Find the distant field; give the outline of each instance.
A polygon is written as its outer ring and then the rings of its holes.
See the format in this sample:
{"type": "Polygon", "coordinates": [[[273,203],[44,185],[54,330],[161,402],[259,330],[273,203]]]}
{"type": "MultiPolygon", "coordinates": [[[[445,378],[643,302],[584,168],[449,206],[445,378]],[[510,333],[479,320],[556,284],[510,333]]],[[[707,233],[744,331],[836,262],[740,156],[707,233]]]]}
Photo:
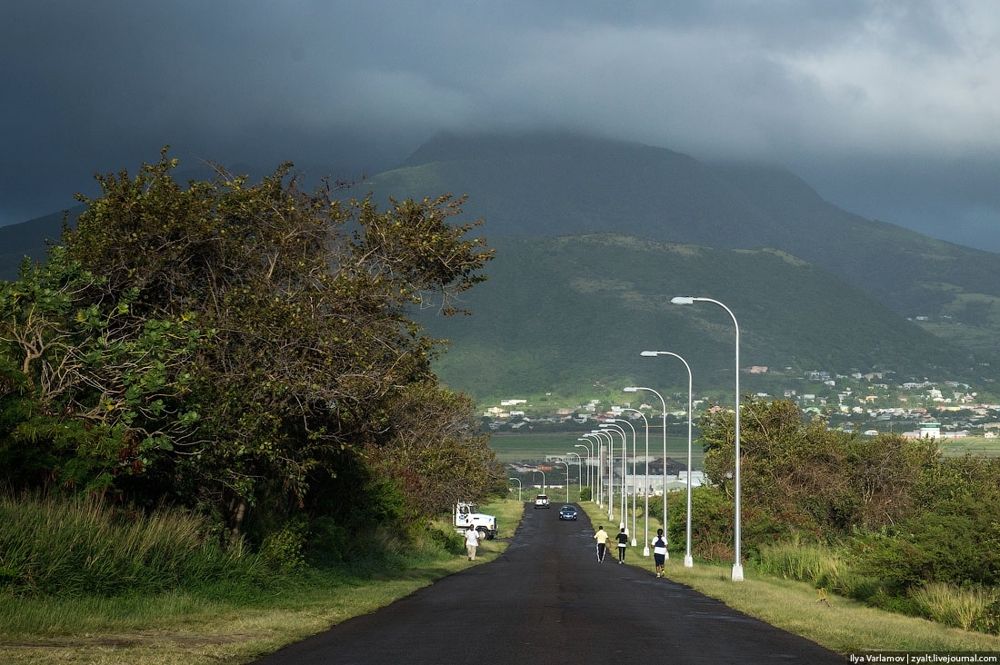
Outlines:
{"type": "Polygon", "coordinates": [[[959,456],[967,453],[973,455],[993,457],[1000,457],[1000,438],[996,439],[987,439],[983,437],[967,437],[956,439],[942,439],[938,440],[938,445],[945,456],[959,456]]]}
{"type": "MultiPolygon", "coordinates": [[[[564,455],[567,451],[587,455],[585,450],[574,447],[580,434],[567,432],[546,434],[493,434],[490,440],[490,447],[496,451],[498,459],[503,462],[510,462],[530,460],[544,460],[547,455],[564,455]]],[[[993,457],[1000,457],[1000,439],[988,439],[981,437],[967,437],[956,439],[939,439],[938,444],[945,456],[959,456],[965,454],[993,457]]],[[[668,456],[683,463],[686,458],[686,434],[675,434],[668,429],[668,456]]],[[[701,469],[704,454],[696,438],[692,447],[692,465],[695,470],[701,469]]],[[[660,456],[663,447],[659,432],[650,432],[650,455],[660,456]]],[[[638,453],[643,455],[645,444],[644,437],[640,434],[638,441],[638,453]]],[[[631,450],[631,435],[628,442],[631,450]]]]}
{"type": "MultiPolygon", "coordinates": [[[[577,440],[582,435],[568,432],[547,434],[494,434],[490,440],[490,446],[497,454],[498,459],[503,462],[510,462],[528,460],[544,460],[547,455],[565,455],[568,451],[586,456],[586,450],[573,447],[581,442],[577,440]]],[[[671,434],[668,427],[667,456],[682,462],[686,461],[687,451],[686,430],[683,436],[671,434]]],[[[650,456],[662,456],[662,433],[650,431],[650,456]]],[[[703,451],[696,440],[692,447],[692,465],[696,470],[702,468],[703,451]]],[[[641,432],[637,442],[637,453],[642,456],[645,451],[645,439],[641,432]]],[[[630,433],[629,438],[629,452],[631,455],[632,438],[630,433]]],[[[617,445],[620,445],[620,437],[616,437],[617,445]]]]}

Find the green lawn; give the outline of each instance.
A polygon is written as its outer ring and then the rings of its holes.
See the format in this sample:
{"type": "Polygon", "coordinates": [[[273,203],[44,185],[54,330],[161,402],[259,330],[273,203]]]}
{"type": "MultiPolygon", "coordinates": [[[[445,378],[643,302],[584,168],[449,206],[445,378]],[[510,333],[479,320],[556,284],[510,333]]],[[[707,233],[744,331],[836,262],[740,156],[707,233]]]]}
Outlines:
{"type": "MultiPolygon", "coordinates": [[[[538,434],[534,433],[494,434],[490,440],[490,446],[497,454],[498,459],[503,462],[533,460],[542,461],[548,455],[565,455],[568,451],[587,456],[587,450],[573,447],[583,442],[577,441],[583,433],[562,432],[538,434]]],[[[669,457],[682,462],[686,462],[687,452],[686,429],[683,435],[675,435],[668,429],[667,452],[669,457]]],[[[661,433],[651,431],[649,443],[651,456],[662,457],[663,442],[661,433]]],[[[696,470],[701,468],[704,455],[700,446],[695,441],[692,446],[692,465],[696,470]]],[[[643,434],[640,430],[636,444],[636,453],[641,456],[645,454],[645,440],[643,434]]],[[[632,437],[629,431],[629,455],[632,451],[632,437]]],[[[616,437],[616,444],[620,446],[620,438],[616,437]]]]}
{"type": "Polygon", "coordinates": [[[992,457],[1000,456],[1000,438],[988,439],[980,436],[978,437],[967,437],[955,439],[939,439],[937,443],[942,452],[946,456],[959,456],[967,453],[972,455],[992,457]]]}

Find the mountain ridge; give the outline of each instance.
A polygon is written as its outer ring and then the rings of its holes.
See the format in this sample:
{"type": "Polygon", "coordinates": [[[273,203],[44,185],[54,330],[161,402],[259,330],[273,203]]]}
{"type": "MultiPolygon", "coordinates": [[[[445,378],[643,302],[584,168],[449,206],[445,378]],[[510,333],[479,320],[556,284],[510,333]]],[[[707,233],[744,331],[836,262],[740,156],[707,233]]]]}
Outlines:
{"type": "MultiPolygon", "coordinates": [[[[667,308],[646,285],[660,282],[669,295],[703,295],[728,303],[745,324],[746,361],[770,366],[807,363],[810,369],[888,369],[902,372],[982,377],[1000,355],[1000,255],[925,237],[896,225],[851,214],[826,201],[807,182],[781,166],[744,163],[705,163],[679,152],[623,141],[556,133],[526,135],[439,135],[417,150],[400,166],[366,180],[377,201],[468,194],[463,216],[486,219],[477,232],[498,248],[498,259],[485,267],[490,280],[466,295],[474,317],[456,321],[420,314],[432,335],[452,339],[451,350],[436,362],[447,382],[479,396],[487,383],[511,389],[518,380],[535,385],[612,380],[615,368],[631,366],[633,348],[664,339],[663,330],[685,330],[684,343],[695,348],[699,339],[714,341],[692,354],[717,377],[730,370],[731,333],[702,308],[667,308]],[[600,359],[586,377],[548,339],[555,334],[568,344],[593,325],[594,316],[623,318],[637,324],[600,338],[608,348],[630,349],[610,366],[600,359]],[[563,358],[564,369],[549,367],[548,356],[563,358]],[[702,263],[679,261],[680,256],[700,256],[702,263]],[[505,256],[505,252],[521,253],[531,261],[505,256]]],[[[8,237],[26,238],[45,225],[28,223],[0,228],[0,247],[8,237]]],[[[13,279],[18,261],[0,256],[0,276],[13,279]]],[[[44,242],[38,241],[33,259],[44,255],[44,242]]],[[[594,349],[588,357],[602,359],[610,353],[594,349]]]]}

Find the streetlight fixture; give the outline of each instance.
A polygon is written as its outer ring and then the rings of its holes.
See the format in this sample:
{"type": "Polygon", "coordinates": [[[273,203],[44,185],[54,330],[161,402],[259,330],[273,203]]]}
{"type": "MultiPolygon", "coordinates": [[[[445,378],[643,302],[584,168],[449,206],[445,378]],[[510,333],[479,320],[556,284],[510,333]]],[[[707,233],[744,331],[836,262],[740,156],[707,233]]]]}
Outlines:
{"type": "Polygon", "coordinates": [[[608,444],[608,472],[607,485],[608,491],[607,495],[608,501],[608,519],[613,522],[614,518],[614,494],[613,471],[613,462],[614,440],[611,434],[604,430],[592,430],[591,434],[601,437],[602,442],[606,440],[608,444]]]}
{"type": "Polygon", "coordinates": [[[563,463],[566,467],[566,503],[568,504],[570,501],[569,476],[569,463],[564,460],[560,461],[555,461],[554,464],[563,463]]]}
{"type": "Polygon", "coordinates": [[[645,529],[643,555],[645,557],[649,556],[649,514],[648,498],[649,482],[649,425],[644,413],[637,409],[627,408],[621,408],[623,412],[627,411],[637,413],[643,420],[645,427],[645,476],[643,493],[645,502],[644,509],[644,517],[645,529]]]}
{"type": "Polygon", "coordinates": [[[521,502],[522,500],[521,494],[522,486],[521,481],[519,478],[511,477],[507,479],[510,481],[514,481],[518,482],[518,501],[521,502]]]}
{"type": "Polygon", "coordinates": [[[590,461],[593,455],[593,451],[591,445],[591,439],[579,438],[576,440],[588,442],[585,444],[574,444],[574,447],[579,447],[587,450],[588,461],[587,468],[588,485],[591,490],[591,501],[595,499],[593,486],[591,465],[590,461]]]}
{"type": "MultiPolygon", "coordinates": [[[[633,482],[632,503],[632,537],[631,546],[634,547],[637,545],[636,532],[636,484],[633,482]]],[[[633,477],[637,476],[635,468],[637,454],[636,445],[637,434],[633,425],[626,419],[615,419],[610,422],[618,423],[622,423],[629,426],[633,434],[633,477]]]]}
{"type": "Polygon", "coordinates": [[[645,357],[655,357],[659,355],[673,356],[681,361],[687,370],[688,376],[688,404],[687,408],[688,414],[687,478],[686,517],[686,551],[684,561],[684,566],[689,568],[693,567],[693,559],[691,551],[692,510],[691,499],[692,488],[691,484],[692,462],[692,410],[693,402],[692,389],[693,383],[691,369],[686,360],[676,353],[665,351],[644,351],[639,354],[645,357]]]}
{"type": "Polygon", "coordinates": [[[545,491],[546,484],[545,479],[545,475],[544,471],[538,470],[532,470],[532,473],[540,473],[542,476],[542,488],[541,494],[546,494],[546,489],[545,491]]]}
{"type": "Polygon", "coordinates": [[[617,425],[610,422],[600,423],[600,427],[606,428],[606,431],[613,431],[621,435],[623,442],[621,459],[622,463],[621,502],[620,512],[622,528],[627,528],[627,522],[628,518],[627,513],[626,494],[627,448],[627,434],[624,429],[617,425]]]}
{"type": "MultiPolygon", "coordinates": [[[[662,407],[663,443],[663,517],[664,541],[669,544],[668,529],[667,482],[667,457],[666,434],[666,406],[664,398],[655,390],[647,387],[629,386],[623,388],[623,392],[632,392],[645,391],[653,393],[660,399],[662,407]]],[[[669,558],[669,548],[666,554],[666,558],[669,558]]]]}
{"type": "Polygon", "coordinates": [[[688,305],[698,302],[709,302],[721,307],[731,316],[735,330],[735,404],[735,443],[734,447],[735,483],[735,508],[734,543],[735,555],[732,576],[732,581],[743,581],[743,568],[741,562],[741,494],[740,471],[741,466],[740,455],[740,400],[739,377],[740,370],[739,359],[739,328],[737,320],[732,311],[725,305],[717,300],[701,297],[675,297],[671,299],[671,304],[688,305]]]}
{"type": "Polygon", "coordinates": [[[579,492],[582,496],[582,484],[583,486],[582,477],[583,473],[582,472],[582,458],[580,454],[573,452],[567,452],[566,455],[575,455],[578,459],[578,470],[579,468],[578,478],[579,492]]]}
{"type": "Polygon", "coordinates": [[[603,483],[602,479],[603,473],[603,453],[604,439],[590,432],[583,435],[585,437],[594,437],[593,439],[589,438],[587,440],[593,442],[595,455],[598,461],[595,471],[597,490],[597,503],[599,508],[603,508],[603,483]]]}

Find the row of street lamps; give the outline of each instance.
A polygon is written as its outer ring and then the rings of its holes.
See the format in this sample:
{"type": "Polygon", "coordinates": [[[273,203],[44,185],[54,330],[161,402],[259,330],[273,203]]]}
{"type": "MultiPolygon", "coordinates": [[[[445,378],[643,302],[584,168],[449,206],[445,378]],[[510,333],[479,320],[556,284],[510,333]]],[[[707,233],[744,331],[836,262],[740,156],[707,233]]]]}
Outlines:
{"type": "MultiPolygon", "coordinates": [[[[601,424],[601,428],[583,435],[574,446],[586,449],[588,458],[587,470],[592,499],[596,499],[599,508],[603,508],[603,502],[607,499],[609,520],[614,520],[614,439],[612,432],[622,436],[622,478],[620,514],[622,526],[626,526],[627,433],[618,423],[628,424],[633,434],[633,461],[636,457],[636,431],[628,420],[616,419],[601,424]],[[604,496],[603,464],[606,458],[608,463],[607,482],[608,496],[604,496]],[[590,460],[597,459],[596,492],[595,498],[595,475],[590,460]],[[607,443],[607,456],[603,451],[607,443]]],[[[670,303],[682,305],[706,302],[721,306],[731,316],[735,330],[735,466],[734,549],[735,555],[732,573],[732,581],[744,580],[741,555],[741,474],[739,360],[739,327],[736,317],[728,307],[717,300],[701,297],[673,297],[670,303]]],[[[691,549],[692,511],[691,498],[693,377],[690,366],[684,358],[672,351],[643,351],[640,355],[644,357],[673,356],[685,365],[688,376],[688,415],[686,501],[686,538],[684,567],[694,567],[691,549]]],[[[658,391],[647,387],[629,386],[622,390],[632,393],[642,391],[656,395],[661,400],[663,427],[663,522],[665,533],[668,522],[667,491],[666,403],[658,391]]],[[[621,410],[639,413],[645,424],[646,465],[644,494],[645,500],[645,527],[643,556],[649,556],[648,498],[649,480],[649,425],[644,414],[636,409],[627,408],[621,410]]],[[[633,487],[632,518],[632,546],[636,546],[636,518],[635,491],[633,487]]],[[[563,461],[567,468],[567,502],[569,502],[569,464],[563,461]]],[[[566,455],[577,455],[582,470],[582,456],[571,452],[566,455]]],[[[545,485],[544,471],[536,471],[542,473],[543,493],[545,485]]],[[[583,483],[581,470],[579,482],[583,483]]]]}

